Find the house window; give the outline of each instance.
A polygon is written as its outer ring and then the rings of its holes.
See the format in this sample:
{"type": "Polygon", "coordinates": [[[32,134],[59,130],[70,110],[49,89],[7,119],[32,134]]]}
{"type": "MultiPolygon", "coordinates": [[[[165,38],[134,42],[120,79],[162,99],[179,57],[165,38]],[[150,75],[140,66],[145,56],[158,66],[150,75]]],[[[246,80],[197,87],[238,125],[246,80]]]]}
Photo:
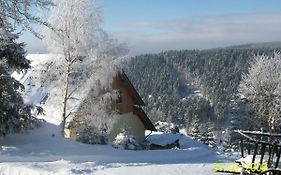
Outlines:
{"type": "Polygon", "coordinates": [[[116,93],[116,98],[115,99],[117,104],[120,103],[122,103],[122,92],[119,90],[117,90],[116,93]]]}

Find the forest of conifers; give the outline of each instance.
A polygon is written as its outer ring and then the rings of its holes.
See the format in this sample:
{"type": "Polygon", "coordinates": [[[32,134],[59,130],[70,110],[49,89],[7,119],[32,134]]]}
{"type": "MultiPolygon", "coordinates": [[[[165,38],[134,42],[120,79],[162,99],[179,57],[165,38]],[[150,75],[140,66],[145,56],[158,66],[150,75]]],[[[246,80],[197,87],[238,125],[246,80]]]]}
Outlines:
{"type": "Polygon", "coordinates": [[[226,48],[224,49],[167,51],[156,54],[147,54],[136,56],[126,63],[125,70],[134,85],[146,104],[144,108],[150,118],[153,122],[162,121],[172,122],[185,129],[190,136],[213,147],[221,144],[227,150],[234,149],[237,135],[233,134],[234,129],[258,130],[263,129],[267,129],[263,122],[256,118],[255,112],[248,103],[248,102],[240,98],[237,90],[241,79],[241,76],[247,72],[250,62],[255,55],[265,54],[270,55],[281,50],[280,49],[260,48],[226,48]]]}

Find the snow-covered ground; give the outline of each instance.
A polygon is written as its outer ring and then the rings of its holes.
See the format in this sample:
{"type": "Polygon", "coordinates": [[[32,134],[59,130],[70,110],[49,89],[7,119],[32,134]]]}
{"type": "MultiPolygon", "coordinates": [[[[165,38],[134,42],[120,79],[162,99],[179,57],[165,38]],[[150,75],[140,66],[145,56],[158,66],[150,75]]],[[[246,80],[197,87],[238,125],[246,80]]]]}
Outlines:
{"type": "Polygon", "coordinates": [[[27,103],[35,102],[40,103],[46,94],[50,94],[44,106],[46,115],[41,117],[46,120],[42,127],[33,130],[25,134],[20,134],[10,135],[5,138],[0,138],[0,175],[7,175],[11,174],[24,175],[74,174],[117,175],[123,175],[128,174],[132,175],[151,174],[167,175],[210,174],[215,174],[212,170],[212,163],[219,162],[234,161],[229,158],[220,155],[206,146],[180,134],[165,134],[157,132],[148,137],[149,140],[160,144],[178,139],[182,149],[132,151],[115,149],[108,145],[89,145],[73,141],[62,137],[59,126],[60,118],[58,107],[59,101],[52,100],[52,92],[56,92],[59,87],[55,86],[57,83],[48,84],[48,87],[40,80],[39,75],[45,66],[51,63],[48,56],[44,55],[31,55],[27,57],[32,60],[32,70],[24,74],[13,74],[16,78],[26,85],[26,93],[23,94],[27,103]],[[50,85],[52,91],[46,91],[49,87],[50,85]]]}
{"type": "Polygon", "coordinates": [[[88,145],[66,139],[62,137],[58,126],[46,122],[43,126],[30,132],[29,134],[17,134],[8,136],[0,141],[1,148],[0,151],[0,174],[17,174],[21,175],[26,174],[93,174],[101,175],[124,174],[153,174],[155,173],[171,175],[192,174],[214,174],[212,170],[212,163],[229,161],[230,159],[219,155],[204,145],[192,140],[188,137],[177,135],[156,133],[150,137],[155,140],[158,137],[164,140],[175,137],[180,138],[180,143],[183,149],[161,150],[131,151],[114,149],[109,145],[88,145]]]}

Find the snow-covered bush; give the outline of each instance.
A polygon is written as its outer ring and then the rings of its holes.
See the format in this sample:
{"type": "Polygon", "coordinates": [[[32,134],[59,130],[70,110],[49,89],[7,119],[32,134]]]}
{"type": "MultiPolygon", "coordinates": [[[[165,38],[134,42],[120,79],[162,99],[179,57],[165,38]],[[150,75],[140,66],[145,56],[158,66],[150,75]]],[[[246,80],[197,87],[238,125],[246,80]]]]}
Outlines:
{"type": "Polygon", "coordinates": [[[205,144],[212,148],[215,148],[216,146],[216,141],[214,123],[211,121],[203,122],[205,123],[199,121],[198,117],[195,117],[191,123],[189,128],[185,130],[187,130],[187,135],[188,135],[193,139],[205,144]]]}
{"type": "Polygon", "coordinates": [[[159,121],[155,123],[155,128],[156,126],[157,131],[159,131],[167,133],[179,133],[179,129],[178,126],[173,123],[159,121]]]}
{"type": "Polygon", "coordinates": [[[117,135],[113,143],[113,147],[119,149],[134,150],[138,150],[143,149],[141,145],[136,139],[137,138],[126,129],[123,129],[123,131],[117,135]]]}
{"type": "Polygon", "coordinates": [[[98,131],[95,127],[91,126],[86,126],[86,127],[82,129],[78,132],[78,136],[77,141],[79,141],[83,143],[92,144],[107,144],[108,141],[107,136],[107,132],[103,130],[102,131],[98,131]]]}

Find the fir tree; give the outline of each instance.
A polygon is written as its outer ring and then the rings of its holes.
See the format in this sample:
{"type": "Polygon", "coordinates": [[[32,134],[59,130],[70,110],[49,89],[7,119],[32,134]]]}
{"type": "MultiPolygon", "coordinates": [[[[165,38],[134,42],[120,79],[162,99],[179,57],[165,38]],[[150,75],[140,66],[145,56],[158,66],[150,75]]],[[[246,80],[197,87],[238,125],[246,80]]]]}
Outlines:
{"type": "Polygon", "coordinates": [[[32,106],[26,105],[23,100],[19,91],[24,89],[23,85],[12,77],[10,76],[9,72],[13,70],[21,71],[30,68],[30,62],[24,56],[25,52],[23,48],[24,44],[22,43],[17,43],[14,41],[18,38],[18,34],[13,33],[13,29],[9,26],[0,23],[0,136],[5,136],[10,133],[19,132],[25,131],[26,129],[30,129],[34,127],[37,123],[37,119],[32,115],[32,106]]]}
{"type": "MultiPolygon", "coordinates": [[[[52,4],[51,0],[34,0],[24,1],[4,0],[0,0],[0,49],[0,137],[5,136],[10,133],[21,132],[32,128],[39,123],[32,113],[33,106],[24,104],[23,98],[21,97],[20,90],[24,89],[23,85],[14,79],[10,74],[13,71],[24,71],[30,67],[30,62],[25,58],[24,43],[17,43],[16,40],[20,35],[14,31],[19,28],[22,29],[27,29],[37,36],[39,37],[39,34],[34,31],[31,26],[31,23],[49,25],[34,15],[36,10],[45,8],[52,4]],[[29,11],[33,7],[32,13],[29,11]]],[[[40,113],[42,112],[42,108],[38,108],[40,113]]]]}
{"type": "Polygon", "coordinates": [[[208,145],[210,147],[214,148],[216,146],[215,137],[215,132],[214,123],[210,121],[209,120],[206,124],[206,128],[205,126],[206,129],[202,136],[205,137],[205,141],[204,143],[208,145]]]}
{"type": "Polygon", "coordinates": [[[199,124],[200,122],[197,116],[194,116],[194,120],[193,118],[190,130],[191,136],[193,139],[199,140],[201,138],[200,129],[199,131],[200,126],[199,124]]]}

